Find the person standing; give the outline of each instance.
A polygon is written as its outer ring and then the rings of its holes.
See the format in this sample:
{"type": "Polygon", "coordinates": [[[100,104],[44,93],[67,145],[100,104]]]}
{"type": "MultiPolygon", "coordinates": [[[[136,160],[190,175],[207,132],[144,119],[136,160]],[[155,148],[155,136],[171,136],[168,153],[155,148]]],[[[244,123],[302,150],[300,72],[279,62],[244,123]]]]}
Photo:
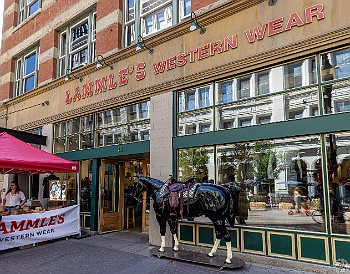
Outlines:
{"type": "Polygon", "coordinates": [[[9,214],[18,214],[18,210],[27,202],[26,198],[24,194],[20,189],[18,184],[15,180],[10,183],[10,187],[5,196],[5,198],[4,203],[6,208],[9,212],[9,214]]]}

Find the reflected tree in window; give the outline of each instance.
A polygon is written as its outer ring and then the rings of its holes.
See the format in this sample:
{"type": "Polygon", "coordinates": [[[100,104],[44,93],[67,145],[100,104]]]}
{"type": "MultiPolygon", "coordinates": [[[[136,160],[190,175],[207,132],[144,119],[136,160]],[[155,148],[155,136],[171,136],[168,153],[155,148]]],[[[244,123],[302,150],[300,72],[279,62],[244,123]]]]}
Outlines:
{"type": "Polygon", "coordinates": [[[265,183],[269,183],[278,177],[278,173],[280,172],[280,166],[278,162],[278,158],[276,154],[273,150],[271,142],[258,142],[254,144],[253,149],[252,157],[254,162],[254,176],[257,181],[265,183]]]}
{"type": "Polygon", "coordinates": [[[196,177],[200,181],[204,182],[208,181],[208,163],[209,157],[207,149],[187,149],[185,150],[179,150],[179,175],[179,180],[183,180],[190,177],[196,177]]]}

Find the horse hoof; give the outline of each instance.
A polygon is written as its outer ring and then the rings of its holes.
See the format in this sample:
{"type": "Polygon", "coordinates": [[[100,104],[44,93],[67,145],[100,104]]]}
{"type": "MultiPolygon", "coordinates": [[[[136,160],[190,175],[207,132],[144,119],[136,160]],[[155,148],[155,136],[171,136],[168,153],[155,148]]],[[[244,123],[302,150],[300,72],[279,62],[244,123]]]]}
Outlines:
{"type": "Polygon", "coordinates": [[[214,256],[214,255],[209,253],[208,255],[207,253],[207,257],[211,257],[210,258],[214,256]]]}
{"type": "Polygon", "coordinates": [[[165,250],[162,248],[161,248],[157,251],[163,253],[164,253],[165,250]]]}
{"type": "Polygon", "coordinates": [[[231,260],[226,259],[225,262],[225,264],[231,264],[231,260]]]}
{"type": "Polygon", "coordinates": [[[179,248],[178,247],[174,247],[173,250],[174,251],[179,251],[179,248]]]}

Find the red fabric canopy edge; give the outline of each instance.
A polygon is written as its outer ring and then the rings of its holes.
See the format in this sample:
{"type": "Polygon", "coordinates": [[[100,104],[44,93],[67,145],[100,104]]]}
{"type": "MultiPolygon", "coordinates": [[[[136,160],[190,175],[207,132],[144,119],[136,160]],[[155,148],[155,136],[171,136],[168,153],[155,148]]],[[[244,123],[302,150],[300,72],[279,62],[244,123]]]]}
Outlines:
{"type": "Polygon", "coordinates": [[[71,161],[62,158],[39,149],[16,138],[6,132],[2,132],[0,135],[0,173],[44,173],[55,172],[64,173],[79,172],[79,167],[78,163],[71,161]]]}

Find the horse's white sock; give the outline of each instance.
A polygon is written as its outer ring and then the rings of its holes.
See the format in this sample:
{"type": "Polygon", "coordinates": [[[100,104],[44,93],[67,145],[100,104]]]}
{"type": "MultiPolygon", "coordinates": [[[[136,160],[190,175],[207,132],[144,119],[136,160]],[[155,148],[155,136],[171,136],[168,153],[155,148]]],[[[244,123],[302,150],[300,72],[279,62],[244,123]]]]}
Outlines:
{"type": "Polygon", "coordinates": [[[227,242],[226,241],[227,251],[227,260],[226,258],[225,262],[230,264],[231,263],[232,255],[231,241],[227,242]]]}
{"type": "Polygon", "coordinates": [[[179,242],[176,234],[173,234],[174,244],[173,250],[176,251],[180,250],[179,249],[178,245],[179,247],[179,242]]]}
{"type": "Polygon", "coordinates": [[[209,257],[213,257],[216,252],[219,245],[220,241],[219,239],[216,239],[214,245],[212,249],[208,255],[209,257]]]}
{"type": "Polygon", "coordinates": [[[160,252],[164,252],[165,251],[164,247],[165,249],[165,236],[161,236],[161,245],[159,250],[160,252]]]}

